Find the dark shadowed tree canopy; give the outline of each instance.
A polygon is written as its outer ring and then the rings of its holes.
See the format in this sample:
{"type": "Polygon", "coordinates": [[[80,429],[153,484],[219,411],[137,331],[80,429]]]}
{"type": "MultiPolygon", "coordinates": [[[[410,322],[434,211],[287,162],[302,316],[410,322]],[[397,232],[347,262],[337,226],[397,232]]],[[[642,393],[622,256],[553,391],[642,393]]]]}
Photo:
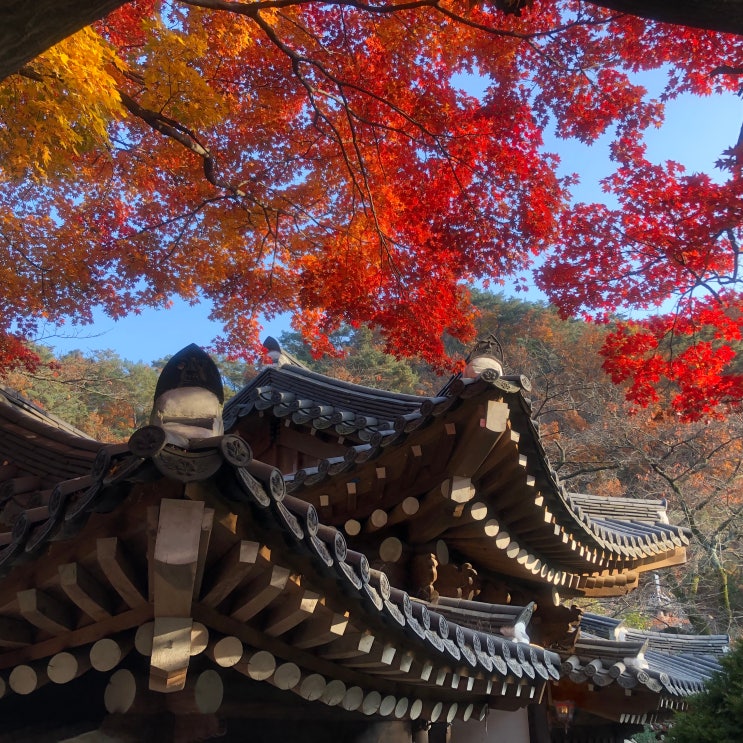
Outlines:
{"type": "MultiPolygon", "coordinates": [[[[15,72],[33,58],[62,39],[125,4],[127,0],[38,0],[31,2],[24,0],[4,1],[0,16],[0,80],[15,72]]],[[[739,34],[743,33],[743,2],[739,0],[679,0],[675,2],[666,0],[602,0],[593,4],[650,19],[683,25],[739,34]]]]}
{"type": "Polygon", "coordinates": [[[673,743],[737,743],[743,735],[743,644],[739,644],[728,656],[722,659],[723,670],[714,677],[705,691],[689,700],[689,711],[679,714],[668,738],[673,743]]]}

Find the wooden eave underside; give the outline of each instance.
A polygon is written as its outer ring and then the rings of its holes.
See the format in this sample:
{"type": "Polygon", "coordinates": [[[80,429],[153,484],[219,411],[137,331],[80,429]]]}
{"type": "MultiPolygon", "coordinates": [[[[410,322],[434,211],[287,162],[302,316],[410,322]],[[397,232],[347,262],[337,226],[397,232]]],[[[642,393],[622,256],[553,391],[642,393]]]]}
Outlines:
{"type": "Polygon", "coordinates": [[[389,586],[385,575],[370,570],[364,556],[346,549],[340,533],[318,522],[313,510],[300,500],[280,497],[275,478],[261,481],[267,467],[244,459],[237,464],[221,460],[230,447],[215,448],[192,453],[165,448],[152,458],[133,453],[124,446],[111,447],[100,457],[96,477],[68,484],[43,518],[25,511],[11,532],[1,535],[0,568],[7,574],[0,587],[0,667],[6,686],[32,673],[43,679],[68,652],[83,671],[101,640],[114,638],[123,650],[134,644],[150,657],[150,688],[169,690],[187,677],[190,653],[206,652],[220,668],[228,668],[300,695],[329,695],[326,702],[406,719],[481,715],[491,706],[512,710],[540,697],[547,680],[559,678],[557,655],[536,646],[519,644],[453,624],[389,586]],[[182,658],[163,649],[164,626],[168,637],[186,637],[182,658]],[[191,466],[202,467],[217,464],[216,474],[201,481],[190,481],[191,466]],[[228,661],[215,647],[228,637],[233,644],[228,661]],[[162,468],[173,467],[171,478],[163,477],[162,468]]]}
{"type": "Polygon", "coordinates": [[[574,702],[576,709],[616,723],[641,725],[667,721],[672,718],[675,710],[683,710],[686,705],[683,700],[664,697],[642,685],[631,688],[625,688],[615,683],[604,686],[582,680],[575,682],[566,676],[551,689],[553,700],[569,699],[574,702]]]}

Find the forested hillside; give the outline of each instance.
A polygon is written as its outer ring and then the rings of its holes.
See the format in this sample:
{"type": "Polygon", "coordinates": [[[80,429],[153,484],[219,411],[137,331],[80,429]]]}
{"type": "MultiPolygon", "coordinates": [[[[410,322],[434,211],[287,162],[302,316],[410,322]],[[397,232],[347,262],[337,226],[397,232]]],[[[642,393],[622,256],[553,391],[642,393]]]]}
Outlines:
{"type": "MultiPolygon", "coordinates": [[[[673,626],[684,616],[696,632],[741,632],[743,617],[743,416],[736,414],[723,418],[707,417],[693,424],[679,421],[662,399],[657,406],[635,411],[627,404],[622,388],[612,383],[602,370],[600,350],[607,330],[604,326],[560,319],[555,311],[545,306],[481,293],[475,299],[480,311],[480,333],[494,332],[503,346],[506,371],[529,376],[534,388],[534,410],[554,468],[569,490],[616,496],[668,499],[672,521],[691,527],[695,537],[688,564],[682,570],[661,572],[657,586],[651,576],[643,588],[604,610],[631,613],[640,621],[673,626]]],[[[95,438],[108,441],[125,440],[134,429],[146,422],[157,377],[165,358],[148,364],[127,362],[109,350],[86,356],[76,351],[54,359],[48,349],[38,349],[45,364],[34,374],[12,372],[2,381],[95,438]]],[[[333,337],[339,356],[314,360],[297,335],[286,333],[280,339],[281,345],[303,363],[319,372],[365,385],[425,395],[434,394],[447,381],[422,364],[384,354],[382,340],[367,329],[346,329],[333,337]]],[[[227,398],[258,370],[220,359],[227,398]]],[[[450,341],[449,353],[463,358],[468,350],[450,341]]]]}

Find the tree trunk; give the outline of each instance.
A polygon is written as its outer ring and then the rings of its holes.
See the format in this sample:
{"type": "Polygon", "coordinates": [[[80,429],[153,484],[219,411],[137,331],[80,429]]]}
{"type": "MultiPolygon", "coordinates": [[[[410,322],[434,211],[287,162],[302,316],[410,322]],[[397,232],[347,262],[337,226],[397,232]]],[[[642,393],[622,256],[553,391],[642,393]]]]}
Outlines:
{"type": "Polygon", "coordinates": [[[35,57],[63,39],[104,16],[121,5],[125,4],[126,0],[33,0],[5,0],[0,11],[0,80],[16,72],[35,57]]]}
{"type": "Polygon", "coordinates": [[[738,34],[743,34],[743,2],[739,0],[594,0],[592,4],[653,20],[679,25],[738,34]]]}

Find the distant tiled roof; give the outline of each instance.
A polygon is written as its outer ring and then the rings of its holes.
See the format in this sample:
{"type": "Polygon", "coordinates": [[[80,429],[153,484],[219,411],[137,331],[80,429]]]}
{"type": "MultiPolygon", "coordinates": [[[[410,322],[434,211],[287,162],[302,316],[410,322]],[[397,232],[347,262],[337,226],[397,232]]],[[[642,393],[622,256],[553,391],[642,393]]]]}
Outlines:
{"type": "Polygon", "coordinates": [[[727,635],[688,635],[653,632],[626,628],[621,620],[589,613],[582,615],[578,639],[571,654],[566,653],[562,666],[563,674],[576,683],[589,683],[601,687],[615,682],[628,690],[640,686],[671,700],[682,698],[702,691],[709,678],[720,669],[718,657],[728,651],[730,639],[727,635]]]}
{"type": "Polygon", "coordinates": [[[96,456],[103,444],[92,439],[72,426],[49,414],[14,391],[0,386],[0,511],[4,501],[22,493],[51,488],[59,482],[89,473],[96,456]]]}

